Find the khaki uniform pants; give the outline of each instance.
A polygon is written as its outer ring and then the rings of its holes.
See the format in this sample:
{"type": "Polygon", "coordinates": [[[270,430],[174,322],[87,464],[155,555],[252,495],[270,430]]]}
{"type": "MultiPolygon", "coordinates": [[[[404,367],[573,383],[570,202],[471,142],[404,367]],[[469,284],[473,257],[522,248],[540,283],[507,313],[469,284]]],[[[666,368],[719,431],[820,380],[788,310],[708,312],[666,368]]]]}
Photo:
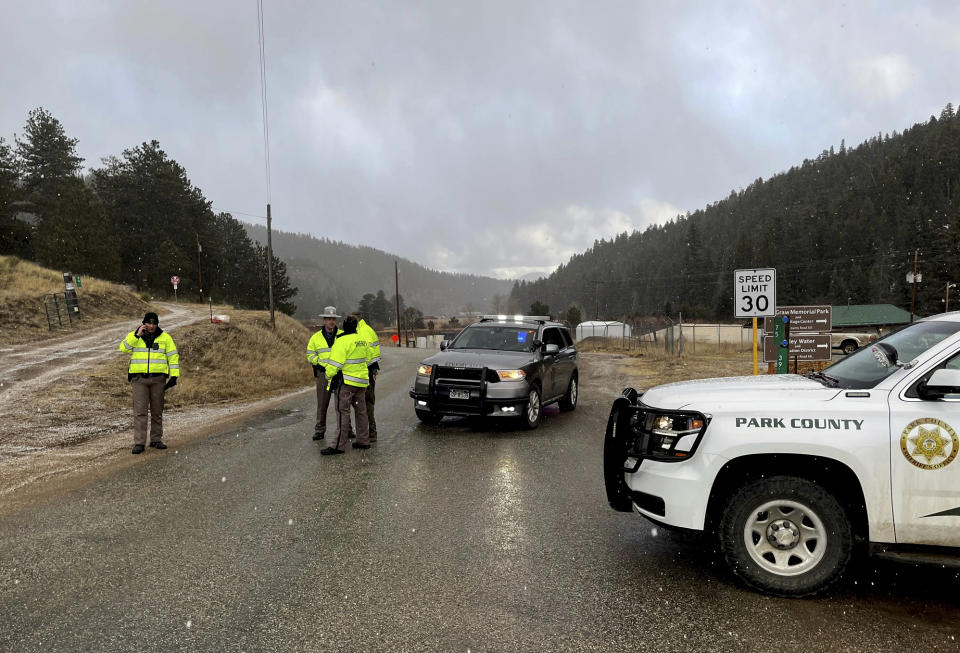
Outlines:
{"type": "Polygon", "coordinates": [[[317,411],[315,427],[315,433],[325,434],[328,409],[331,399],[335,397],[336,389],[331,390],[327,390],[327,380],[322,371],[316,380],[317,390],[317,411]]]}
{"type": "Polygon", "coordinates": [[[366,389],[365,396],[366,412],[368,421],[370,438],[377,439],[377,427],[375,417],[375,391],[377,371],[371,370],[369,373],[369,384],[366,389]]]}
{"type": "Polygon", "coordinates": [[[356,419],[356,440],[358,444],[369,444],[369,434],[365,396],[366,388],[349,385],[345,383],[336,388],[338,407],[338,425],[337,438],[330,446],[340,450],[344,450],[348,437],[351,421],[351,407],[355,411],[356,419]]]}
{"type": "Polygon", "coordinates": [[[162,415],[164,404],[164,386],[167,380],[163,375],[145,378],[137,377],[132,380],[133,392],[134,434],[134,445],[145,445],[147,441],[147,417],[148,407],[151,415],[150,424],[150,442],[157,442],[161,440],[163,435],[162,415]]]}

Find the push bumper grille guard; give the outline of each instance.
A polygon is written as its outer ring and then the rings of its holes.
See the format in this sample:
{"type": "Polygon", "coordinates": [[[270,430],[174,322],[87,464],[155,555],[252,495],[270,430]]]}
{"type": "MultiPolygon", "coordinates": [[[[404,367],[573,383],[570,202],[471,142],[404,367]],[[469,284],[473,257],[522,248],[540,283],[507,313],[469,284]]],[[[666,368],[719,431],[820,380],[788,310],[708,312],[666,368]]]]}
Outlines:
{"type": "Polygon", "coordinates": [[[613,403],[605,432],[603,458],[605,485],[609,504],[614,510],[632,512],[633,494],[623,478],[625,473],[636,473],[646,458],[660,462],[682,462],[695,454],[710,418],[691,411],[652,410],[639,403],[640,395],[633,388],[627,388],[613,403]],[[704,424],[687,456],[675,456],[676,437],[666,449],[656,445],[664,441],[655,442],[655,434],[643,428],[647,415],[653,411],[658,415],[695,416],[702,417],[704,424]]]}
{"type": "Polygon", "coordinates": [[[442,408],[436,412],[459,411],[466,413],[482,415],[486,414],[488,381],[487,378],[488,367],[479,368],[480,376],[478,381],[462,378],[450,378],[442,377],[438,379],[441,370],[446,369],[441,366],[434,366],[431,372],[426,400],[431,409],[442,408]],[[463,389],[471,392],[476,389],[480,399],[476,404],[472,401],[459,404],[459,400],[450,400],[449,396],[445,397],[440,396],[441,389],[463,389]]]}

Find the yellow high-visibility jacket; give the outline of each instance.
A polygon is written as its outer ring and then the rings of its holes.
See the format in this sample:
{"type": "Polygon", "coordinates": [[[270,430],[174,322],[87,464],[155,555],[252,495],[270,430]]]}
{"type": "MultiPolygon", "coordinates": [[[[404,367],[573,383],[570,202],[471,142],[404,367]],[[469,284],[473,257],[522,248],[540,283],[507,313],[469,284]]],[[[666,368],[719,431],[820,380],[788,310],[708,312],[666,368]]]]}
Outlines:
{"type": "Polygon", "coordinates": [[[130,353],[129,374],[163,374],[173,377],[179,377],[180,373],[179,358],[175,343],[169,334],[162,331],[154,340],[149,349],[145,341],[135,335],[136,331],[131,331],[121,342],[118,349],[122,352],[130,353]]]}
{"type": "Polygon", "coordinates": [[[339,335],[332,346],[328,361],[325,365],[325,375],[329,383],[338,372],[342,372],[343,379],[345,384],[360,387],[365,387],[369,385],[369,379],[366,361],[367,343],[356,333],[339,335]]]}
{"type": "Polygon", "coordinates": [[[357,332],[367,344],[367,366],[369,367],[377,363],[376,369],[379,369],[379,363],[381,359],[381,349],[377,333],[362,318],[358,324],[357,332]]]}
{"type": "MultiPolygon", "coordinates": [[[[324,366],[328,361],[331,348],[327,343],[322,328],[313,334],[308,343],[306,356],[309,363],[314,366],[324,366]]],[[[343,333],[342,329],[336,329],[336,337],[343,333]]]]}

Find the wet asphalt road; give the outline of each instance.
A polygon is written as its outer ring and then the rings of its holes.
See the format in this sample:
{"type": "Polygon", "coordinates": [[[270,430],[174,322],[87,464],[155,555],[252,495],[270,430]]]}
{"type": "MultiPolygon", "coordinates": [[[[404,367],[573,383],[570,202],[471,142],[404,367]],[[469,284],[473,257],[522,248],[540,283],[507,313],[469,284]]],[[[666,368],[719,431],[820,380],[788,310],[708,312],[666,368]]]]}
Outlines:
{"type": "Polygon", "coordinates": [[[379,442],[368,452],[349,449],[346,455],[321,459],[319,445],[311,441],[314,398],[309,394],[235,429],[181,446],[171,433],[167,452],[149,451],[138,464],[97,479],[95,483],[0,518],[0,651],[556,651],[960,651],[960,580],[956,571],[883,563],[863,564],[838,591],[825,599],[797,601],[769,598],[745,590],[726,574],[709,542],[656,528],[641,518],[611,511],[604,500],[600,460],[602,433],[611,396],[588,383],[592,362],[586,357],[580,407],[572,414],[549,409],[540,430],[525,433],[487,422],[448,420],[436,428],[419,425],[407,395],[417,351],[390,350],[378,386],[379,442]]]}

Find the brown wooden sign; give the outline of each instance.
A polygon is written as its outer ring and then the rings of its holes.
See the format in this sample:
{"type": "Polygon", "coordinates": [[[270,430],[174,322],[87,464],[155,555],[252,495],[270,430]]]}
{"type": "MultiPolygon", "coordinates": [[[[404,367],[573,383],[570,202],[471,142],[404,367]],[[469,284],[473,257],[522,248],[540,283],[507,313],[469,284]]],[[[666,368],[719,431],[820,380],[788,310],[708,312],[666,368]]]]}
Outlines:
{"type": "MultiPolygon", "coordinates": [[[[831,339],[830,334],[795,334],[791,331],[788,341],[789,358],[791,363],[795,359],[799,361],[831,361],[831,339]]],[[[767,335],[764,339],[763,346],[763,362],[777,362],[777,344],[772,336],[767,335]]]]}
{"type": "MultiPolygon", "coordinates": [[[[789,318],[790,328],[790,333],[826,333],[832,330],[832,307],[828,305],[820,306],[777,306],[776,311],[777,316],[785,315],[789,318]]],[[[765,333],[773,333],[773,322],[774,318],[768,317],[763,319],[765,333]]]]}

